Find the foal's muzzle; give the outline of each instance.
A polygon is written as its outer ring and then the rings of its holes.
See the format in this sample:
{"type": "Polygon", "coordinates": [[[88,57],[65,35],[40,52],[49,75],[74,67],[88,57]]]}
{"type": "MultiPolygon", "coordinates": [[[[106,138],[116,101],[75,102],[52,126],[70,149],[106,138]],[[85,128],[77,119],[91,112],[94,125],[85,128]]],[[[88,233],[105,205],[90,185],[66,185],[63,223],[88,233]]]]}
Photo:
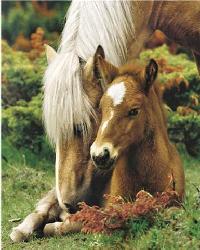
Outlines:
{"type": "Polygon", "coordinates": [[[91,154],[92,161],[93,161],[97,168],[98,167],[99,169],[106,170],[110,169],[114,162],[114,158],[113,160],[110,156],[110,152],[108,148],[103,148],[102,152],[97,155],[94,153],[91,154]]]}

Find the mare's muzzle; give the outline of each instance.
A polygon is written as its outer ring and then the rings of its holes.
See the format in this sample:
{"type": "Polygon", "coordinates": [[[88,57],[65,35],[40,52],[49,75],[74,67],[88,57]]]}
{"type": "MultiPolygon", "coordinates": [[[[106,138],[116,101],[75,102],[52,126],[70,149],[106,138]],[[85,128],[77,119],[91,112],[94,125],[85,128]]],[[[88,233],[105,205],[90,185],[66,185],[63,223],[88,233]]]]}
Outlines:
{"type": "Polygon", "coordinates": [[[77,212],[78,210],[78,205],[66,203],[64,203],[65,206],[70,214],[73,214],[77,212]]]}

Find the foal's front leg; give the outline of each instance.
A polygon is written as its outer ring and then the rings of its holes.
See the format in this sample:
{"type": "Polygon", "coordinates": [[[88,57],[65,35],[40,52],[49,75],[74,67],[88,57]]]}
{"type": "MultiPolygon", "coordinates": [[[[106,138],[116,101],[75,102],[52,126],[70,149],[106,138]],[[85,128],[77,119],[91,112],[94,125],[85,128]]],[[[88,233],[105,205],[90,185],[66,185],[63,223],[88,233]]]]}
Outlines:
{"type": "Polygon", "coordinates": [[[57,198],[55,189],[52,189],[52,190],[48,192],[46,196],[39,201],[34,212],[30,214],[25,218],[23,222],[16,227],[13,228],[10,237],[14,242],[19,242],[28,240],[28,239],[33,233],[35,231],[43,227],[47,222],[54,221],[58,218],[62,211],[62,210],[59,206],[57,198]]]}

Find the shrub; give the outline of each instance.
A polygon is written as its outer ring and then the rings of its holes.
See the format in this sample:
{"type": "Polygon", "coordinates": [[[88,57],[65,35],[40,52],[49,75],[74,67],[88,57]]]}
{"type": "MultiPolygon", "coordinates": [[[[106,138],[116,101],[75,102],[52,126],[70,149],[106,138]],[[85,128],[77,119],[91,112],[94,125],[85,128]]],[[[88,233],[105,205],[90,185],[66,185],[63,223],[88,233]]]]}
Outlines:
{"type": "Polygon", "coordinates": [[[42,79],[43,75],[46,65],[45,60],[46,60],[44,55],[33,62],[31,62],[27,56],[27,54],[19,51],[15,51],[11,49],[5,41],[2,41],[2,83],[2,106],[7,107],[10,105],[16,105],[17,101],[21,100],[30,101],[32,97],[37,95],[40,91],[42,84],[42,79]]]}
{"type": "Polygon", "coordinates": [[[4,40],[2,43],[3,52],[2,63],[2,78],[3,82],[2,91],[3,95],[2,102],[3,106],[2,119],[3,136],[8,137],[11,142],[18,147],[23,147],[21,146],[29,147],[36,152],[40,152],[42,145],[45,145],[44,132],[42,122],[42,94],[41,90],[42,84],[42,79],[46,65],[44,54],[33,62],[29,60],[26,53],[12,50],[4,40]]]}
{"type": "Polygon", "coordinates": [[[156,59],[159,65],[159,73],[158,77],[161,84],[161,88],[163,93],[163,98],[166,103],[172,110],[176,111],[178,106],[188,106],[198,110],[200,107],[199,105],[200,101],[199,97],[200,93],[200,80],[197,69],[195,63],[190,60],[186,54],[172,55],[170,54],[166,45],[157,48],[153,50],[147,50],[141,53],[140,57],[142,61],[146,61],[152,58],[156,59]],[[193,100],[196,99],[196,101],[193,100]]]}
{"type": "Polygon", "coordinates": [[[188,152],[189,153],[193,156],[197,156],[200,155],[200,116],[196,114],[191,114],[184,116],[174,112],[173,112],[169,114],[168,119],[168,130],[171,141],[172,140],[177,143],[184,143],[188,152]]]}
{"type": "Polygon", "coordinates": [[[19,2],[21,1],[13,2],[3,1],[2,6],[3,11],[2,14],[2,37],[7,40],[11,44],[13,44],[20,33],[21,33],[27,38],[35,31],[37,27],[42,27],[49,38],[51,37],[51,33],[53,32],[61,33],[63,28],[64,20],[65,15],[70,4],[70,2],[54,1],[49,1],[46,5],[46,9],[41,7],[35,9],[36,1],[30,2],[19,2]]]}
{"type": "Polygon", "coordinates": [[[28,146],[36,152],[40,151],[43,139],[44,133],[42,125],[42,116],[41,101],[42,97],[40,93],[36,96],[29,102],[23,101],[18,101],[15,106],[11,106],[4,110],[2,116],[3,134],[7,136],[17,147],[24,146],[28,146]]]}

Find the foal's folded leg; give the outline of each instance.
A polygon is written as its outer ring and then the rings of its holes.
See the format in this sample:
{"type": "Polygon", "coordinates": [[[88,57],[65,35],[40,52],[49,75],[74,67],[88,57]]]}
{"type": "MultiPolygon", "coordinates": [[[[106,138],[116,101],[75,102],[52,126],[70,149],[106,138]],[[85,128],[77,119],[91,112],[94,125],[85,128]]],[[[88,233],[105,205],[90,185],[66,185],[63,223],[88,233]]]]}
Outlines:
{"type": "Polygon", "coordinates": [[[32,233],[37,230],[44,226],[47,222],[51,221],[55,221],[59,216],[62,210],[59,206],[56,195],[55,189],[52,189],[52,190],[48,192],[46,196],[39,201],[34,212],[30,214],[25,218],[23,222],[16,227],[13,228],[10,237],[14,242],[19,242],[28,240],[32,233]]]}

